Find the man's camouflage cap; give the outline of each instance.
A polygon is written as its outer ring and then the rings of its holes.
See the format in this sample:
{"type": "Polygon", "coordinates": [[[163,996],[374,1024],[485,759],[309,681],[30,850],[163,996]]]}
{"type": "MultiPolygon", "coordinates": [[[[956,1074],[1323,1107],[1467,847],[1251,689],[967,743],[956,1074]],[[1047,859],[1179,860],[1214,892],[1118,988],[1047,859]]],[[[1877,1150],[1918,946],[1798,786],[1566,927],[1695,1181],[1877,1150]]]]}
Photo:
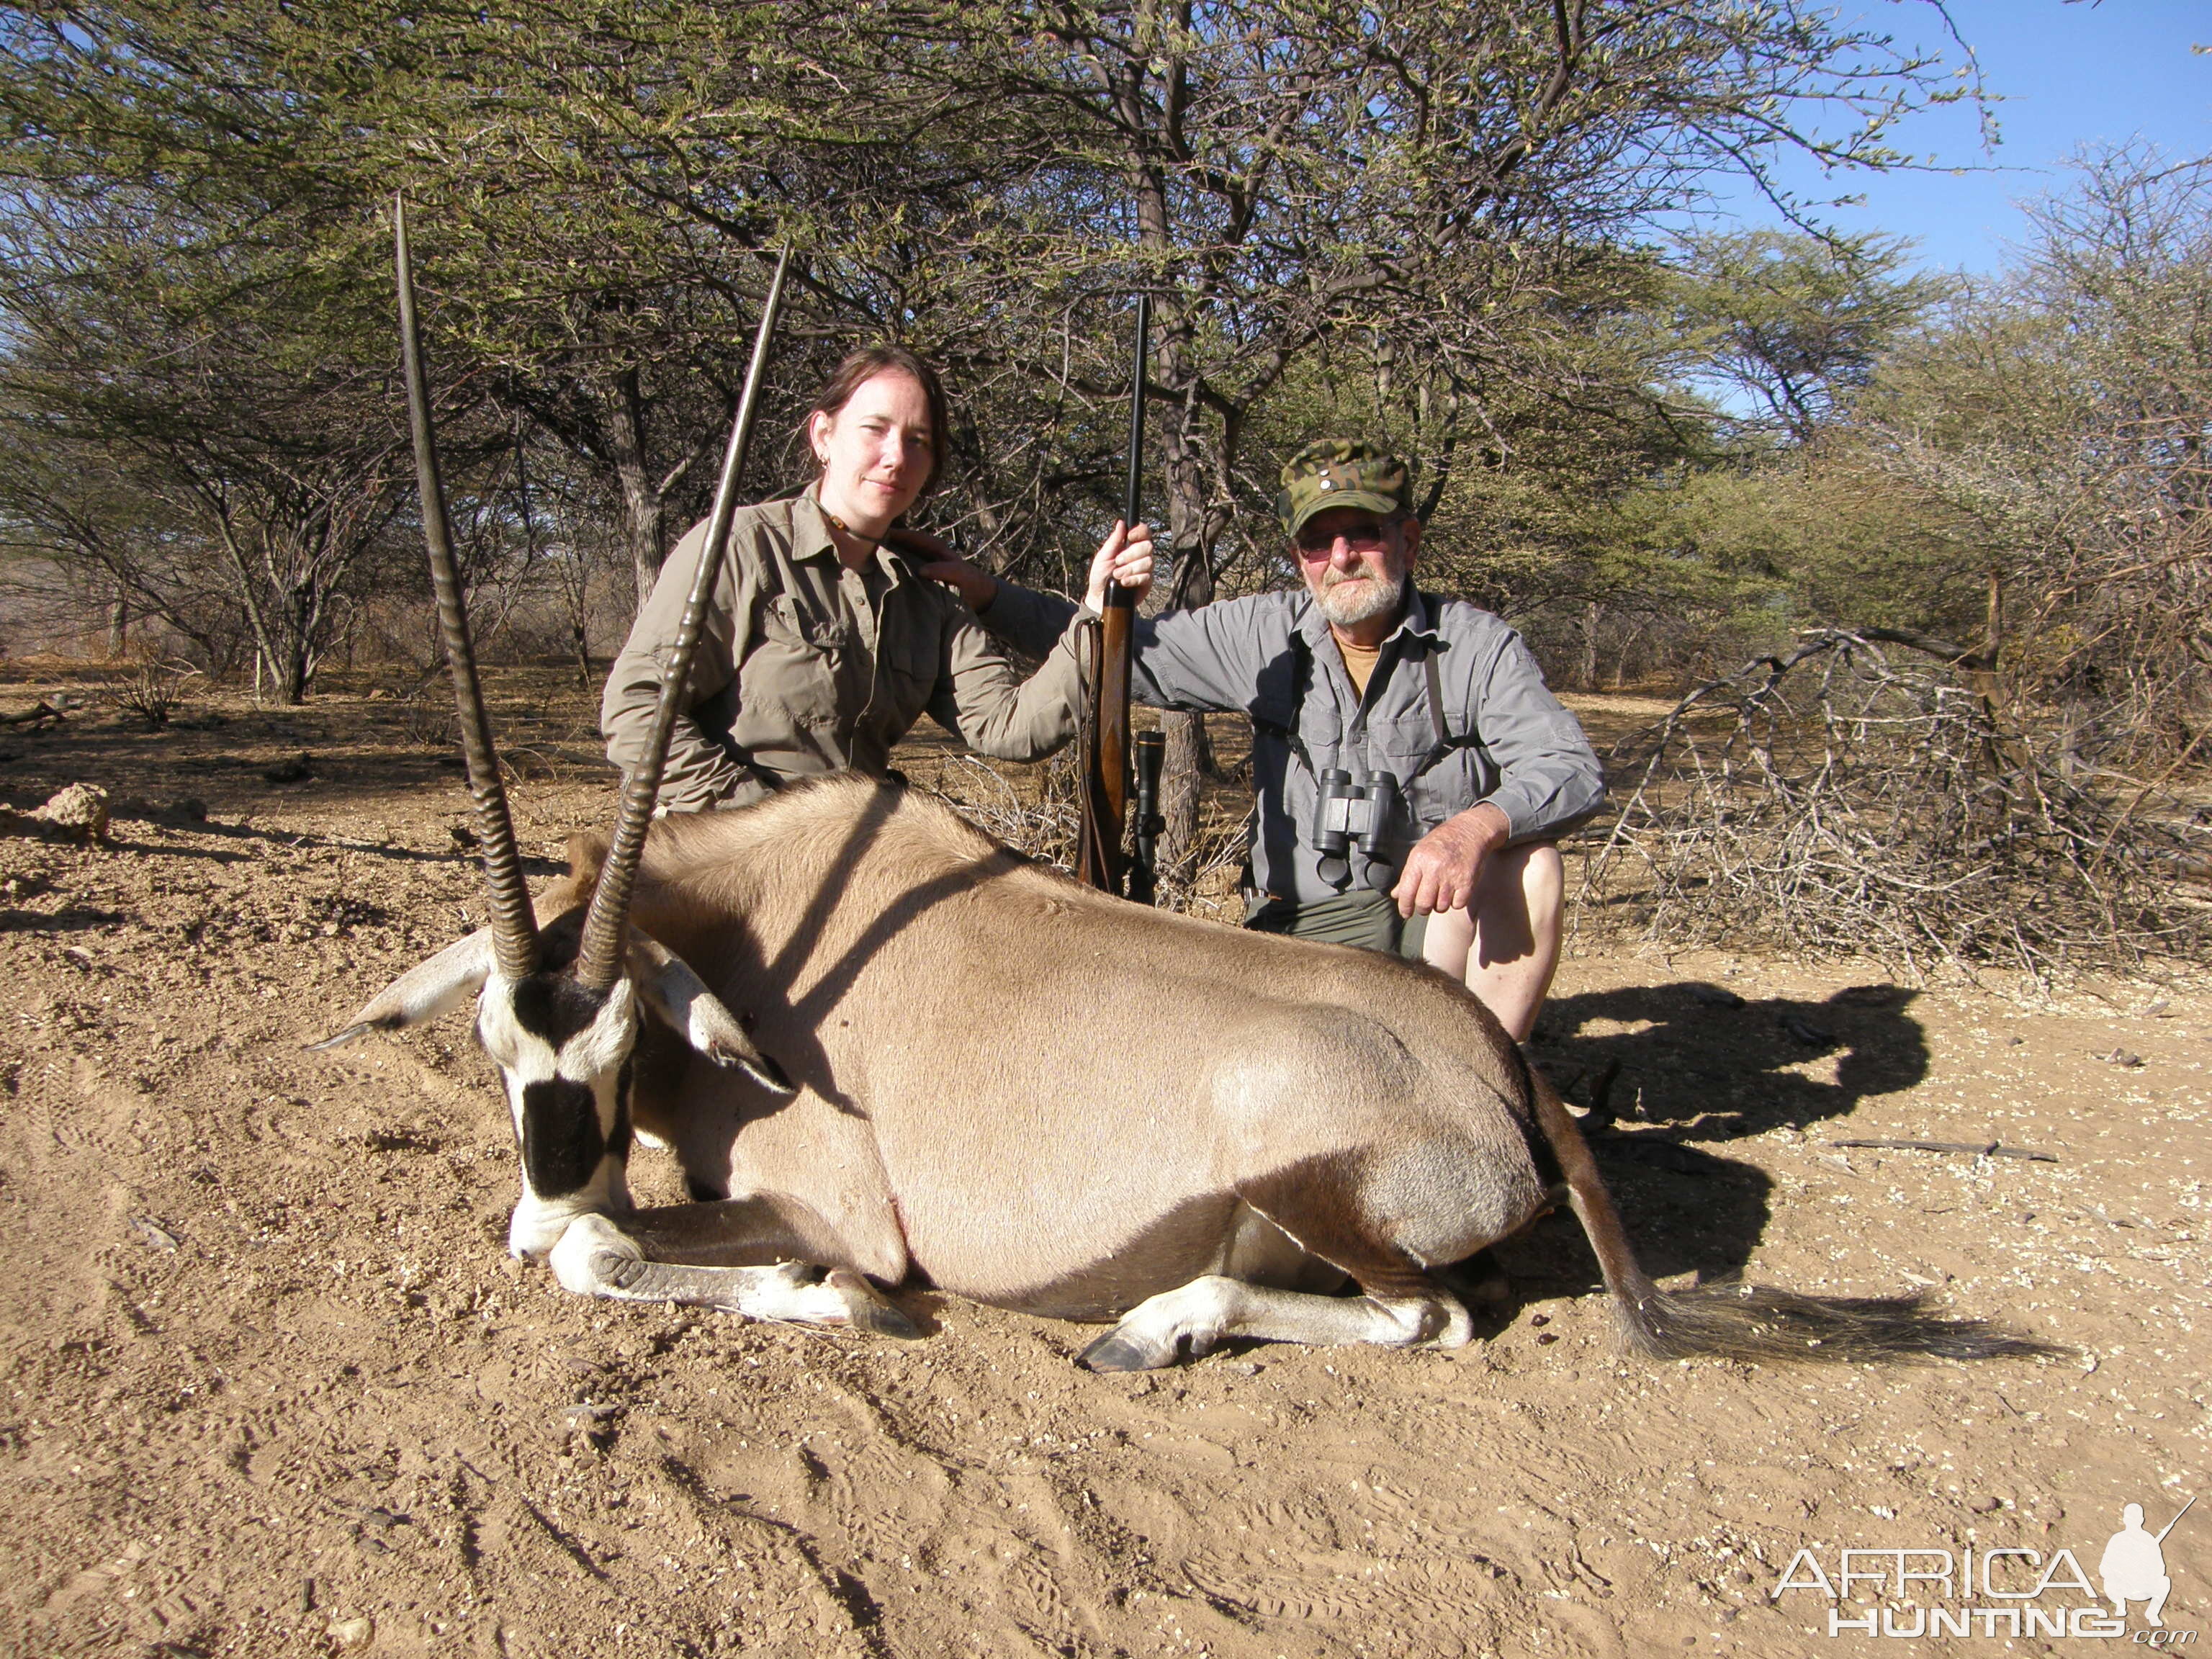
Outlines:
{"type": "Polygon", "coordinates": [[[1362,507],[1387,517],[1410,509],[1412,481],[1406,462],[1380,446],[1365,441],[1325,440],[1309,444],[1292,455],[1281,470],[1282,491],[1277,501],[1277,511],[1286,532],[1294,536],[1305,522],[1322,511],[1339,507],[1362,507]]]}

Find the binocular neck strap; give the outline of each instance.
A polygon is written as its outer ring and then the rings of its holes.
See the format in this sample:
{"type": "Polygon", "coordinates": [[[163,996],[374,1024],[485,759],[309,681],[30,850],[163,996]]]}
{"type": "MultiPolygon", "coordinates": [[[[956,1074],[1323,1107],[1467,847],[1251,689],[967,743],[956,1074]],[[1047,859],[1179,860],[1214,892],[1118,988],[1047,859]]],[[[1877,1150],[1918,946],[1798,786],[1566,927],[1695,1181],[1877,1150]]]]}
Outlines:
{"type": "Polygon", "coordinates": [[[1442,690],[1439,653],[1431,644],[1424,651],[1425,681],[1429,710],[1435,734],[1435,744],[1440,750],[1450,744],[1451,736],[1445,715],[1442,690]]]}

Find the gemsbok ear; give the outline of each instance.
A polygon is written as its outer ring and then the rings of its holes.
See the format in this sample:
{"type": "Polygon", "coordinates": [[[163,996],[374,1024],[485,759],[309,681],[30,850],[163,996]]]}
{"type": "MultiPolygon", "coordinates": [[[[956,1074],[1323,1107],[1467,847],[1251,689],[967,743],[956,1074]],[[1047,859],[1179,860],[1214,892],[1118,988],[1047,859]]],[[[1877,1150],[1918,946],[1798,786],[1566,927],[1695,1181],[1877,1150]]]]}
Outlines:
{"type": "Polygon", "coordinates": [[[489,927],[471,934],[400,976],[366,1004],[346,1026],[327,1039],[306,1046],[313,1052],[337,1048],[373,1030],[397,1030],[435,1018],[462,1004],[478,992],[495,967],[495,948],[489,927]]]}
{"type": "Polygon", "coordinates": [[[777,1063],[757,1049],[738,1020],[682,958],[648,936],[632,928],[629,948],[630,975],[645,1003],[668,1026],[683,1036],[697,1053],[720,1066],[736,1065],[763,1086],[778,1094],[792,1094],[795,1088],[777,1063]]]}

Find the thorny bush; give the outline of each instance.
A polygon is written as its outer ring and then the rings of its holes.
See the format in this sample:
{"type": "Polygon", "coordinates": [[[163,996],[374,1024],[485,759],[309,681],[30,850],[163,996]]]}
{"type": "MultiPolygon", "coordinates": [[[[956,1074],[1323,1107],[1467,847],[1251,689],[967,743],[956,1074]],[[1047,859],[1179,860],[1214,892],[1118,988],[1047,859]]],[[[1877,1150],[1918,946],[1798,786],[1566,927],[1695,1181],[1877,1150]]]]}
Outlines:
{"type": "Polygon", "coordinates": [[[150,729],[165,727],[185,699],[186,682],[198,677],[200,671],[190,663],[149,658],[118,665],[100,682],[97,691],[104,702],[143,720],[150,729]]]}
{"type": "Polygon", "coordinates": [[[1616,824],[1585,871],[1586,915],[1623,914],[1649,938],[1678,943],[1753,943],[1819,954],[1870,952],[1916,973],[1936,963],[2013,964],[2039,977],[2091,968],[2133,968],[2203,951],[2212,940],[2212,814],[2169,788],[2173,772],[2115,791],[2069,769],[2062,732],[2003,716],[1956,669],[1920,658],[1896,661],[1876,643],[1849,631],[1825,630],[1692,691],[1662,721],[1620,744],[1609,769],[1623,805],[1616,824]]]}

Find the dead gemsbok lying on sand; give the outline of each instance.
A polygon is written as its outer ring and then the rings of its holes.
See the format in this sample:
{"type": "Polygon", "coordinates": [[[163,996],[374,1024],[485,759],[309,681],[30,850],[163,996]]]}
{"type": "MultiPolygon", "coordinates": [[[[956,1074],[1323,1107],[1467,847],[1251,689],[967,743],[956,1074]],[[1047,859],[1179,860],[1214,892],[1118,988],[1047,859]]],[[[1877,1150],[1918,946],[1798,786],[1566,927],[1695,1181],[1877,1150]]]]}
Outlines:
{"type": "Polygon", "coordinates": [[[875,1289],[920,1276],[957,1296],[1028,1313],[1118,1323],[1082,1355],[1094,1370],[1157,1368],[1231,1338],[1456,1346],[1471,1336],[1467,1310],[1432,1275],[1526,1225],[1563,1189],[1591,1240],[1629,1346],[1648,1354],[1856,1360],[1910,1354],[1978,1358],[2051,1352],[2036,1341],[1923,1314],[1913,1299],[1839,1300],[1733,1285],[1662,1291],[1642,1271],[1574,1119],[1478,1001],[1441,974],[1373,953],[1261,935],[1162,913],[1084,889],[981,835],[944,805],[890,784],[847,775],[799,787],[746,810],[648,823],[657,763],[633,777],[611,849],[580,844],[571,872],[528,903],[447,560],[438,578],[480,807],[495,921],[378,994],[332,1042],[419,1024],[475,997],[479,1037],[501,1073],[517,1129],[523,1183],[509,1243],[580,1292],[888,1331],[912,1329],[875,1289]],[[634,1133],[672,1146],[697,1202],[635,1208],[624,1173],[634,1133]]]}

